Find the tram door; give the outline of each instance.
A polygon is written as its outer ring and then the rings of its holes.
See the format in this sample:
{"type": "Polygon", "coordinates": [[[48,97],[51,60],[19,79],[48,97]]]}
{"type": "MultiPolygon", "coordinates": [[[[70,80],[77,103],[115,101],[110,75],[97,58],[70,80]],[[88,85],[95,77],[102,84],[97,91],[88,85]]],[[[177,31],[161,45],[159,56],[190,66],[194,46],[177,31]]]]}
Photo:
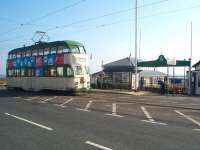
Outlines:
{"type": "Polygon", "coordinates": [[[28,74],[27,81],[27,89],[31,89],[29,90],[33,89],[33,81],[34,73],[34,69],[33,68],[29,68],[27,71],[27,76],[28,74]]]}

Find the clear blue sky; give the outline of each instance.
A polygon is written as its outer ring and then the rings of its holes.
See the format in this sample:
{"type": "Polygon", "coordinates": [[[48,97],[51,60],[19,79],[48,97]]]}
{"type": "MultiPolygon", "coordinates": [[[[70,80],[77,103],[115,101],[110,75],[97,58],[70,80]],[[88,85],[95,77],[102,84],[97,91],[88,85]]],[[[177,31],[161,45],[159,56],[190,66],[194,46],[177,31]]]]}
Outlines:
{"type": "MultiPolygon", "coordinates": [[[[86,0],[78,5],[51,15],[42,19],[36,19],[51,12],[55,11],[72,4],[78,0],[20,0],[7,0],[1,2],[0,9],[0,57],[0,74],[5,74],[7,54],[9,50],[20,47],[24,44],[31,44],[31,39],[35,31],[40,30],[45,31],[52,27],[57,26],[65,25],[85,19],[91,18],[134,7],[134,0],[86,0]],[[33,25],[25,25],[20,27],[20,24],[24,24],[29,23],[33,25]]],[[[199,45],[200,33],[200,0],[168,0],[158,4],[139,8],[139,20],[138,24],[142,31],[141,52],[141,59],[146,60],[156,59],[160,54],[164,54],[166,57],[180,59],[189,58],[190,48],[190,22],[193,21],[194,37],[193,64],[200,59],[199,45]],[[199,6],[196,8],[183,10],[185,8],[191,8],[194,6],[199,6]],[[173,11],[181,8],[182,11],[173,11]]],[[[92,52],[93,58],[90,63],[91,73],[101,69],[101,62],[107,63],[130,55],[130,50],[134,55],[134,10],[82,23],[77,24],[64,28],[59,28],[56,30],[49,31],[50,41],[70,39],[68,40],[76,40],[84,43],[87,49],[89,56],[92,52]]],[[[154,3],[163,0],[138,0],[138,6],[154,3]]]]}

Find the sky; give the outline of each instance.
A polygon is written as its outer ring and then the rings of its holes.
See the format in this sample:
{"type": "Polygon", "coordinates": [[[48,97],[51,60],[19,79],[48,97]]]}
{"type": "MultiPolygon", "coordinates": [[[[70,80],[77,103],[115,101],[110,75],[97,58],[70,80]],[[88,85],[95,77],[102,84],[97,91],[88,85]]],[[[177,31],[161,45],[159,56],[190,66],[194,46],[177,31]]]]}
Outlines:
{"type": "MultiPolygon", "coordinates": [[[[33,44],[32,38],[36,31],[45,31],[51,39],[48,41],[67,40],[73,40],[81,42],[84,44],[87,50],[88,56],[92,56],[92,60],[90,60],[90,67],[91,73],[101,70],[101,65],[126,57],[129,57],[130,53],[134,58],[134,33],[134,14],[135,0],[50,0],[7,0],[1,2],[0,9],[0,74],[5,74],[6,70],[6,64],[7,54],[11,49],[33,44]]],[[[200,46],[199,42],[200,36],[200,21],[199,17],[200,11],[200,0],[138,0],[138,29],[141,30],[141,55],[140,59],[145,60],[152,60],[157,59],[160,54],[164,54],[166,58],[173,59],[189,59],[190,55],[190,25],[192,20],[193,26],[193,51],[192,64],[193,64],[200,60],[200,46]]],[[[176,70],[178,74],[183,74],[182,67],[176,70]]],[[[160,69],[165,72],[166,70],[160,69]]]]}

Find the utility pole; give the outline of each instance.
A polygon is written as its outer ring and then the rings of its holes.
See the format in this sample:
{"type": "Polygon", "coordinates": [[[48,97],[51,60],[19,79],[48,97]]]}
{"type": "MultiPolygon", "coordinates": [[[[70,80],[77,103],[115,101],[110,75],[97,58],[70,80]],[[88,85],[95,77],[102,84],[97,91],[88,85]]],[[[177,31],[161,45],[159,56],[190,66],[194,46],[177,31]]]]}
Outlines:
{"type": "Polygon", "coordinates": [[[137,75],[138,70],[137,61],[137,18],[138,20],[137,15],[137,0],[135,0],[135,91],[137,91],[137,84],[138,80],[137,75]]]}
{"type": "Polygon", "coordinates": [[[191,21],[191,33],[190,48],[190,60],[189,58],[190,63],[189,70],[188,85],[188,95],[190,95],[191,97],[192,91],[192,86],[191,85],[193,84],[191,83],[192,81],[191,77],[192,79],[191,71],[192,65],[191,67],[192,63],[192,58],[193,44],[193,26],[191,21]]]}
{"type": "Polygon", "coordinates": [[[139,43],[139,60],[141,57],[141,30],[140,28],[140,32],[139,43]]]}

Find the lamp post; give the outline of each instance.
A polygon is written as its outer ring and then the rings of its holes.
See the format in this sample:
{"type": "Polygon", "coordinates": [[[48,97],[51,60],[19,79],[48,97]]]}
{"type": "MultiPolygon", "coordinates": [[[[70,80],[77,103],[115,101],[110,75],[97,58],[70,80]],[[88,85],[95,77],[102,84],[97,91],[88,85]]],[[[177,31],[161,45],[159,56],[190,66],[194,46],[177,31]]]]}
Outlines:
{"type": "Polygon", "coordinates": [[[192,71],[191,73],[192,69],[191,71],[192,68],[191,64],[192,66],[192,58],[193,44],[193,26],[191,21],[191,36],[190,45],[191,43],[190,48],[190,60],[189,58],[190,64],[189,68],[188,83],[188,95],[191,96],[192,94],[192,79],[191,81],[192,75],[192,71]]]}

